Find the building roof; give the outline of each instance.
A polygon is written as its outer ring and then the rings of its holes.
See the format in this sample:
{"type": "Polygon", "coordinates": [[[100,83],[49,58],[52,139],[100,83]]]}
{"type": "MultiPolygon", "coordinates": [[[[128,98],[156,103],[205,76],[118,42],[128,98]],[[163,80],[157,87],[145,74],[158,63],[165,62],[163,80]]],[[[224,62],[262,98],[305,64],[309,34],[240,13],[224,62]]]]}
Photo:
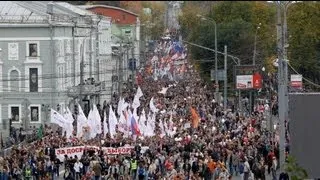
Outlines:
{"type": "Polygon", "coordinates": [[[25,3],[21,3],[18,1],[0,1],[0,22],[12,23],[23,22],[29,22],[33,23],[38,22],[44,23],[47,20],[48,16],[47,14],[42,12],[43,11],[37,11],[38,6],[33,6],[32,2],[27,2],[31,4],[32,5],[25,5],[25,3]]]}
{"type": "MultiPolygon", "coordinates": [[[[64,19],[69,21],[71,17],[81,17],[86,16],[97,17],[97,15],[90,11],[70,4],[65,2],[61,2],[39,1],[0,1],[0,22],[13,23],[32,23],[39,22],[43,23],[47,22],[48,18],[50,14],[47,12],[49,3],[53,4],[52,13],[57,16],[64,16],[70,18],[64,19]]],[[[111,20],[109,19],[111,18],[105,17],[103,18],[111,20]]]]}
{"type": "Polygon", "coordinates": [[[139,15],[134,13],[121,8],[112,6],[102,5],[79,5],[78,7],[82,8],[83,9],[90,9],[99,7],[113,9],[123,11],[133,15],[137,17],[139,17],[137,16],[139,15]]]}
{"type": "Polygon", "coordinates": [[[65,11],[69,11],[68,12],[77,14],[83,16],[95,16],[95,14],[90,11],[86,10],[70,4],[65,2],[56,2],[54,3],[60,6],[60,7],[65,8],[65,11]]]}

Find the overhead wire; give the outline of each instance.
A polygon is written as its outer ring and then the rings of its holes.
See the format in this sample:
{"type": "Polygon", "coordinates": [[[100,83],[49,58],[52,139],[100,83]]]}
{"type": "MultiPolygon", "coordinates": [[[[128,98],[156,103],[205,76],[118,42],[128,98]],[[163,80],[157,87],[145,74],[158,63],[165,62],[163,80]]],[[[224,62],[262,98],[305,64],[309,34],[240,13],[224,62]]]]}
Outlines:
{"type": "MultiPolygon", "coordinates": [[[[306,78],[302,75],[302,79],[309,83],[310,84],[318,88],[320,88],[320,85],[315,83],[310,80],[306,78]]],[[[300,74],[290,63],[286,61],[287,65],[297,74],[300,74]]]]}

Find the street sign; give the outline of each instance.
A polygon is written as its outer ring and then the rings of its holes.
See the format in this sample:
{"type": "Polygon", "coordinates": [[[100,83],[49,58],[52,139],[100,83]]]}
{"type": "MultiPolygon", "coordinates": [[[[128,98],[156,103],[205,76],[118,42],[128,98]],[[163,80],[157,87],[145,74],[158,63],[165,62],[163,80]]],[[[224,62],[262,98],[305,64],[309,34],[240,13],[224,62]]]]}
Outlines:
{"type": "Polygon", "coordinates": [[[291,81],[290,83],[292,88],[298,89],[302,89],[302,75],[298,74],[292,74],[291,77],[291,81]]]}
{"type": "MultiPolygon", "coordinates": [[[[225,71],[226,70],[218,70],[218,81],[224,81],[227,77],[225,71]]],[[[215,80],[215,70],[211,70],[211,81],[215,80]]]]}

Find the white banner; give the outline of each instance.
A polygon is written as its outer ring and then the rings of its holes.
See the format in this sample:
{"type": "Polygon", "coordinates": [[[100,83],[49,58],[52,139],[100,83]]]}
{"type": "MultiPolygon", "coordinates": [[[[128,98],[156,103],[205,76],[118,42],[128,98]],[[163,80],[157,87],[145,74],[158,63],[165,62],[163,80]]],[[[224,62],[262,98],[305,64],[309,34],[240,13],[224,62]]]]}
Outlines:
{"type": "MultiPolygon", "coordinates": [[[[97,146],[77,146],[75,147],[70,147],[60,148],[55,150],[55,153],[58,159],[63,162],[65,158],[63,157],[66,155],[69,157],[74,157],[75,155],[79,158],[80,158],[85,150],[95,150],[96,152],[101,148],[97,146]]],[[[127,146],[115,148],[109,147],[102,147],[103,152],[108,155],[109,155],[130,154],[131,152],[134,148],[134,146],[127,146]]],[[[141,148],[141,153],[143,153],[150,147],[145,146],[141,148]]]]}
{"type": "Polygon", "coordinates": [[[253,75],[237,75],[236,78],[236,89],[251,89],[252,87],[253,75]]]}

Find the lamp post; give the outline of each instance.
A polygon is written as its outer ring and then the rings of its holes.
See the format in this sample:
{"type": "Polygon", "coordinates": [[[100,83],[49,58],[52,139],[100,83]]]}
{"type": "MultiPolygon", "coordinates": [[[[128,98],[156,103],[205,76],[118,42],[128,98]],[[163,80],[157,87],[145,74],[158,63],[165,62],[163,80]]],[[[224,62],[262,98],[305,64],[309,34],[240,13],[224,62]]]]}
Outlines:
{"type": "Polygon", "coordinates": [[[268,115],[269,113],[269,131],[272,138],[273,136],[273,129],[272,112],[272,108],[271,110],[272,102],[272,91],[270,81],[269,73],[264,72],[266,71],[265,67],[262,67],[262,71],[264,75],[265,78],[269,78],[265,81],[264,80],[265,88],[267,93],[267,97],[269,109],[268,115]],[[268,82],[267,84],[265,83],[268,82]]]}
{"type": "Polygon", "coordinates": [[[278,57],[279,61],[278,74],[278,86],[279,114],[280,127],[279,150],[280,159],[279,163],[280,167],[280,173],[284,172],[285,159],[286,129],[286,122],[288,119],[288,77],[287,54],[287,50],[288,46],[287,37],[287,23],[286,16],[288,7],[292,4],[292,1],[276,1],[277,9],[277,29],[278,57]]]}
{"type": "Polygon", "coordinates": [[[259,28],[260,30],[261,23],[259,23],[258,27],[256,29],[255,36],[254,45],[253,60],[253,65],[257,64],[256,63],[256,51],[257,39],[257,35],[259,28]]]}
{"type": "MultiPolygon", "coordinates": [[[[214,27],[215,27],[214,32],[215,30],[215,82],[217,85],[219,84],[218,81],[218,65],[217,54],[218,54],[217,50],[218,52],[217,47],[218,49],[217,44],[217,25],[215,20],[210,18],[205,17],[201,16],[203,15],[197,14],[197,17],[200,17],[202,21],[203,20],[207,20],[212,23],[213,23],[214,27]]],[[[215,91],[216,93],[217,96],[219,91],[219,86],[218,86],[217,86],[215,91]]],[[[218,103],[220,103],[219,101],[218,103]]]]}
{"type": "MultiPolygon", "coordinates": [[[[252,64],[255,65],[256,65],[256,49],[257,39],[257,35],[258,31],[260,28],[261,23],[259,23],[256,29],[255,33],[254,46],[253,55],[253,59],[252,64]]],[[[252,96],[254,96],[253,91],[251,88],[249,91],[250,101],[249,99],[250,105],[250,110],[249,112],[251,113],[253,109],[252,107],[254,106],[254,102],[253,101],[254,97],[252,96]]]]}

